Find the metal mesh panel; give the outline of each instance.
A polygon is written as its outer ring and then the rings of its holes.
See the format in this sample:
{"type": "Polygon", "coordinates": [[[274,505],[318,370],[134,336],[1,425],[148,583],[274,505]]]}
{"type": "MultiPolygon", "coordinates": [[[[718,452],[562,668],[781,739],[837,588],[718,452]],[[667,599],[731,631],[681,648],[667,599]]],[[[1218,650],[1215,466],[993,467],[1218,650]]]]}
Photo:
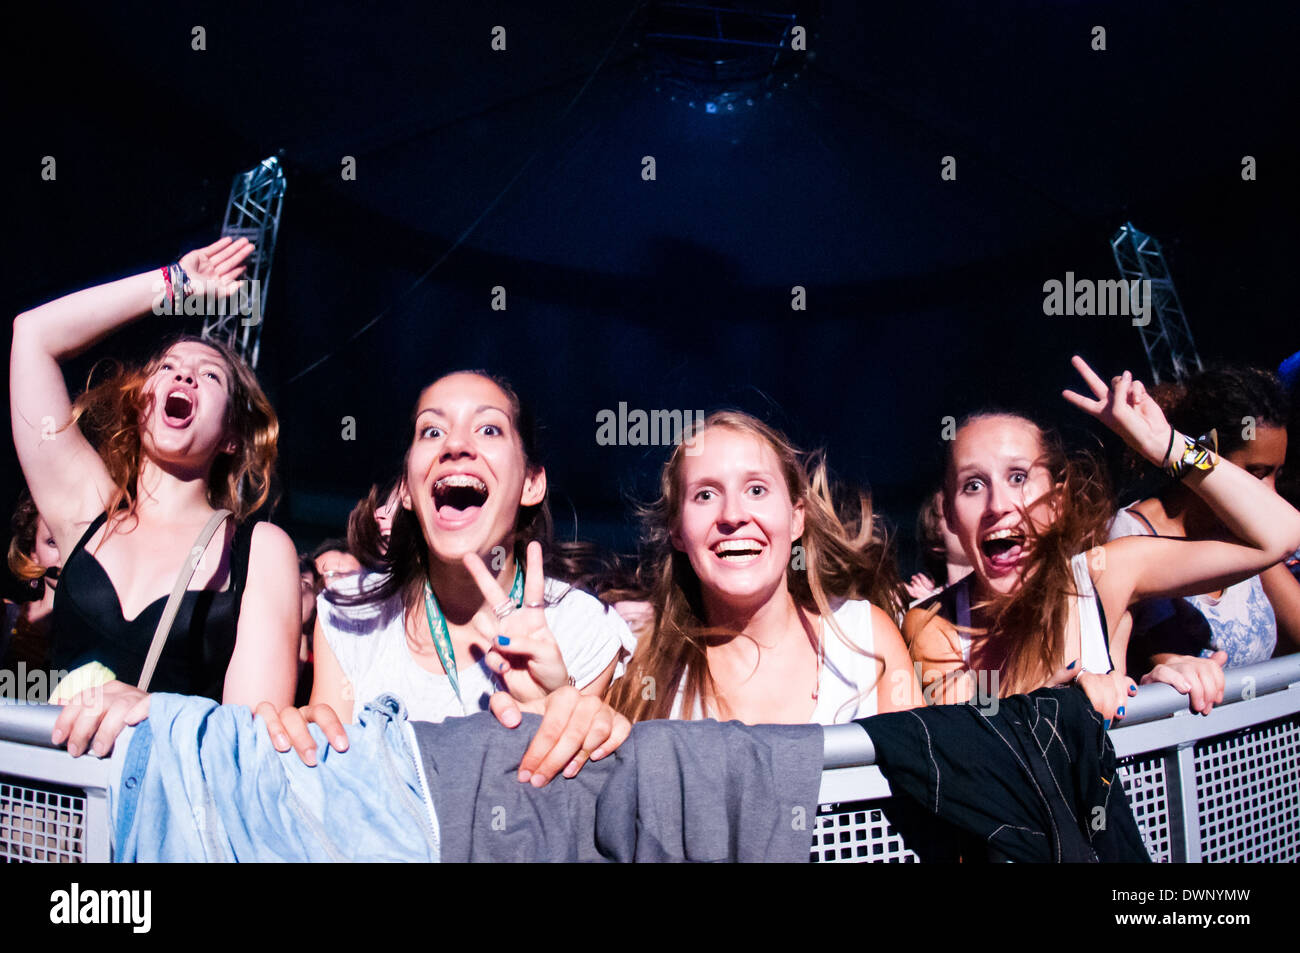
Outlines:
{"type": "Polygon", "coordinates": [[[1292,716],[1196,744],[1194,760],[1202,853],[1205,861],[1247,861],[1292,862],[1300,860],[1300,716],[1292,716]]]}
{"type": "Polygon", "coordinates": [[[902,838],[891,826],[881,807],[889,802],[878,800],[819,806],[811,852],[812,862],[865,862],[918,863],[920,858],[904,844],[902,838]]]}
{"type": "Polygon", "coordinates": [[[0,860],[7,863],[22,862],[83,862],[85,854],[85,829],[86,797],[77,789],[16,779],[0,774],[0,860]]]}
{"type": "Polygon", "coordinates": [[[1172,862],[1172,846],[1171,821],[1164,758],[1159,755],[1124,759],[1119,766],[1119,772],[1132,810],[1152,861],[1166,863],[1172,862]]]}

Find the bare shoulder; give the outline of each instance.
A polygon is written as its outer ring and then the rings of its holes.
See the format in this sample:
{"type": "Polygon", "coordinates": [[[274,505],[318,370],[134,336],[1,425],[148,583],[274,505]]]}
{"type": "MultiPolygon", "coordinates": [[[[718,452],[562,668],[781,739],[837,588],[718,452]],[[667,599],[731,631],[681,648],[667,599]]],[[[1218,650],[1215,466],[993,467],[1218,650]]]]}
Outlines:
{"type": "Polygon", "coordinates": [[[908,611],[904,619],[903,634],[913,659],[933,665],[964,664],[959,636],[956,627],[939,613],[937,607],[918,607],[908,611]]]}
{"type": "Polygon", "coordinates": [[[255,524],[251,537],[249,561],[250,565],[250,575],[255,566],[260,570],[270,570],[283,565],[292,564],[296,575],[297,559],[297,551],[292,539],[283,529],[269,522],[263,521],[255,524]]]}
{"type": "Polygon", "coordinates": [[[874,636],[878,638],[882,633],[886,635],[892,634],[896,637],[900,637],[900,631],[897,623],[891,615],[881,608],[873,603],[870,607],[870,620],[874,636]]]}

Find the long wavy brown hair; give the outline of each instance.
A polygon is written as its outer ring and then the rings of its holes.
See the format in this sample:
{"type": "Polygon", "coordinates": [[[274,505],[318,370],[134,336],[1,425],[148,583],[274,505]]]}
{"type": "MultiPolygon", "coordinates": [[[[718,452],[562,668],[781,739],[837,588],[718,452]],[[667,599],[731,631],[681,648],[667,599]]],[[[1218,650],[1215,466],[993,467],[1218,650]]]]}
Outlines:
{"type": "MultiPolygon", "coordinates": [[[[970,629],[974,637],[995,639],[1005,660],[999,675],[999,694],[1005,696],[1033,690],[1041,686],[1061,664],[1068,623],[1070,597],[1077,595],[1070,559],[1107,542],[1109,523],[1115,511],[1114,498],[1106,468],[1094,455],[1085,451],[1067,453],[1058,434],[1019,414],[989,411],[972,414],[962,420],[957,431],[978,420],[1003,416],[1020,422],[1034,432],[1041,452],[1035,463],[1046,467],[1053,485],[1044,498],[1029,502],[1022,513],[1030,553],[1021,567],[1020,583],[1013,592],[973,604],[971,609],[981,611],[990,621],[987,627],[970,629]],[[1053,517],[1049,525],[1038,529],[1027,513],[1041,503],[1049,504],[1053,517]]],[[[953,455],[955,440],[947,442],[944,487],[946,508],[950,514],[957,489],[953,455]]]]}
{"type": "Polygon", "coordinates": [[[77,424],[102,458],[116,489],[107,506],[108,513],[134,508],[142,453],[141,419],[150,411],[150,398],[144,387],[170,349],[179,342],[198,342],[220,353],[228,368],[227,391],[229,399],[225,423],[237,441],[235,454],[219,454],[208,476],[208,503],[213,507],[231,510],[237,523],[245,520],[268,500],[277,452],[279,420],[252,370],[228,343],[181,334],[170,340],[145,366],[135,367],[114,362],[100,363],[91,372],[86,391],[75,400],[70,424],[77,424]]]}
{"type": "Polygon", "coordinates": [[[685,678],[682,717],[689,717],[699,699],[713,698],[714,689],[706,658],[706,643],[711,637],[738,635],[707,625],[699,582],[686,554],[673,547],[670,537],[680,521],[683,499],[681,472],[686,446],[710,428],[721,427],[758,438],[775,452],[792,504],[804,503],[804,531],[797,544],[804,568],[787,570],[787,588],[799,607],[819,614],[847,646],[866,655],[840,628],[833,617],[831,599],[867,599],[897,620],[902,609],[902,592],[891,544],[866,492],[835,492],[822,451],[803,454],[782,434],[755,417],[734,410],[711,413],[701,427],[694,425],[670,456],[661,473],[658,500],[639,508],[643,526],[640,580],[656,611],[653,633],[641,639],[625,673],[608,691],[609,704],[633,721],[670,718],[680,682],[685,678]]]}

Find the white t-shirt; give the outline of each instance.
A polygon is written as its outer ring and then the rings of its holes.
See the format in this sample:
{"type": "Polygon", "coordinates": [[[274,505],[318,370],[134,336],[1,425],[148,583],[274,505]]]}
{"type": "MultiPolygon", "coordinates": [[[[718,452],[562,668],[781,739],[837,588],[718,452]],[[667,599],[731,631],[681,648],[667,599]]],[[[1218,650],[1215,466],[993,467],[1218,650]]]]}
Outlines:
{"type": "MultiPolygon", "coordinates": [[[[840,628],[858,650],[851,649],[829,625],[823,626],[824,662],[820,675],[818,697],[810,723],[826,725],[844,723],[877,714],[877,684],[883,667],[874,653],[874,644],[871,603],[863,600],[832,601],[832,613],[840,628]]],[[[686,680],[683,676],[670,718],[681,719],[686,680]]],[[[697,697],[692,719],[706,718],[697,697]]]]}
{"type": "MultiPolygon", "coordinates": [[[[402,699],[411,720],[437,721],[488,709],[490,696],[504,687],[483,661],[457,660],[461,702],[457,698],[447,674],[431,672],[417,664],[407,644],[401,593],[386,600],[357,606],[339,606],[322,593],[316,603],[322,631],[352,687],[354,715],[363,705],[386,692],[402,699]]],[[[545,616],[569,672],[579,689],[594,680],[633,637],[621,617],[589,594],[552,579],[544,581],[545,616]]],[[[378,576],[346,579],[337,588],[340,593],[352,594],[361,586],[377,584],[378,576]]]]}

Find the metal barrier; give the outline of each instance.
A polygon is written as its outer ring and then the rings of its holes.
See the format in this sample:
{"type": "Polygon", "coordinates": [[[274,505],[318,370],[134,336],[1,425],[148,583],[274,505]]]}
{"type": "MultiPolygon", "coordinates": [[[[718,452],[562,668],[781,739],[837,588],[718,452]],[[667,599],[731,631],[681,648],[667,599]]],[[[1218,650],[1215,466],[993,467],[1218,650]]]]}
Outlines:
{"type": "MultiPolygon", "coordinates": [[[[1189,712],[1187,698],[1163,683],[1141,687],[1137,696],[1126,703],[1127,717],[1110,732],[1132,809],[1153,860],[1160,862],[1235,861],[1295,862],[1300,859],[1300,654],[1228,671],[1223,704],[1203,718],[1189,712]]],[[[890,823],[890,789],[874,762],[874,752],[868,736],[857,724],[826,727],[825,762],[811,859],[822,862],[915,862],[919,859],[890,823]]]]}
{"type": "MultiPolygon", "coordinates": [[[[1134,814],[1153,859],[1160,862],[1205,861],[1300,861],[1300,654],[1228,671],[1224,702],[1205,718],[1189,713],[1186,698],[1164,684],[1145,686],[1127,703],[1128,715],[1111,733],[1134,814]]],[[[105,861],[109,860],[108,764],[89,757],[72,759],[48,742],[58,708],[0,702],[0,861],[105,861]]],[[[821,862],[916,862],[920,859],[889,821],[889,813],[901,811],[875,761],[871,740],[857,724],[825,728],[824,767],[810,859],[821,862]]]]}
{"type": "Polygon", "coordinates": [[[107,862],[110,858],[110,822],[107,799],[109,764],[90,757],[72,758],[49,742],[58,707],[10,703],[0,701],[0,862],[107,862]]]}

